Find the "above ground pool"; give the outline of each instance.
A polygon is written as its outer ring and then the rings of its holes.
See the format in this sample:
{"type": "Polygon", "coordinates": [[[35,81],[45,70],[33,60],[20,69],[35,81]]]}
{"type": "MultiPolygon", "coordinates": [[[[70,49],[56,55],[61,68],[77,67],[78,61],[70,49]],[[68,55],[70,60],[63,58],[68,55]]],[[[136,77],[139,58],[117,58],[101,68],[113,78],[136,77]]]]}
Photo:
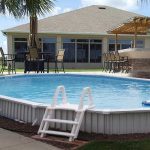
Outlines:
{"type": "Polygon", "coordinates": [[[142,105],[142,101],[150,100],[150,81],[146,80],[142,80],[123,78],[101,76],[87,75],[60,74],[59,75],[52,74],[48,75],[24,75],[18,76],[0,77],[0,95],[2,95],[19,99],[26,100],[34,102],[49,104],[51,103],[56,87],[60,85],[64,85],[66,89],[68,100],[70,103],[74,103],[78,104],[80,95],[83,88],[88,86],[92,88],[92,94],[95,106],[99,109],[126,109],[139,108],[146,107],[142,105]]]}

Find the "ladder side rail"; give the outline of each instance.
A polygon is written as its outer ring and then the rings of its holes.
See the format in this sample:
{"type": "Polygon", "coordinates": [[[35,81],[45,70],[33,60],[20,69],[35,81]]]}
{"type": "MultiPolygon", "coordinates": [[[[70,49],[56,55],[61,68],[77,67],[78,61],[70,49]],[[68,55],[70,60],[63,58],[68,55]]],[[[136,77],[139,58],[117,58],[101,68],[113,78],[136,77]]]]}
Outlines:
{"type": "Polygon", "coordinates": [[[74,138],[76,139],[79,133],[80,128],[82,123],[85,112],[84,110],[83,113],[82,111],[79,117],[79,122],[77,128],[76,126],[75,137],[74,138]]]}
{"type": "MultiPolygon", "coordinates": [[[[43,130],[43,133],[42,132],[41,137],[44,137],[45,135],[45,133],[44,132],[47,131],[50,125],[50,122],[45,122],[45,123],[42,130],[43,130]]],[[[48,114],[46,118],[43,118],[43,121],[44,123],[44,119],[51,119],[53,117],[54,113],[55,110],[53,109],[49,110],[48,109],[48,114]]]]}
{"type": "Polygon", "coordinates": [[[73,127],[71,133],[75,135],[74,137],[70,137],[69,140],[70,141],[71,141],[76,138],[77,138],[80,128],[84,115],[84,114],[86,110],[86,109],[91,108],[93,107],[93,101],[91,93],[91,88],[89,87],[85,87],[87,88],[84,88],[80,97],[80,101],[77,112],[75,119],[76,122],[77,120],[78,124],[79,125],[73,125],[73,127]],[[88,107],[86,107],[88,108],[84,107],[84,99],[87,94],[88,98],[88,107]]]}
{"type": "Polygon", "coordinates": [[[81,97],[80,95],[80,100],[78,110],[82,110],[84,105],[84,99],[87,94],[88,97],[88,108],[86,109],[91,108],[93,108],[94,107],[93,102],[92,96],[91,93],[91,88],[89,87],[85,87],[82,92],[81,97]]]}
{"type": "Polygon", "coordinates": [[[46,108],[45,112],[40,125],[38,132],[38,134],[40,134],[40,130],[41,131],[43,127],[45,122],[43,121],[44,119],[44,117],[45,119],[48,113],[48,108],[46,108]]]}
{"type": "Polygon", "coordinates": [[[69,141],[73,141],[76,137],[77,138],[80,128],[84,115],[85,111],[79,111],[75,112],[77,113],[74,121],[78,122],[78,124],[73,125],[71,132],[71,134],[75,135],[74,136],[69,138],[69,141]]]}
{"type": "Polygon", "coordinates": [[[63,104],[67,104],[67,98],[66,91],[64,86],[58,86],[56,90],[53,98],[52,107],[55,107],[57,105],[58,101],[58,97],[61,92],[62,94],[62,102],[63,104]]]}
{"type": "MultiPolygon", "coordinates": [[[[77,122],[79,122],[79,118],[80,116],[81,110],[80,112],[76,112],[76,115],[74,121],[77,122]]],[[[80,124],[78,123],[78,125],[74,125],[72,127],[71,134],[74,134],[75,135],[76,130],[77,126],[80,124]]],[[[69,141],[73,141],[75,136],[73,137],[71,137],[70,136],[69,141]]]]}

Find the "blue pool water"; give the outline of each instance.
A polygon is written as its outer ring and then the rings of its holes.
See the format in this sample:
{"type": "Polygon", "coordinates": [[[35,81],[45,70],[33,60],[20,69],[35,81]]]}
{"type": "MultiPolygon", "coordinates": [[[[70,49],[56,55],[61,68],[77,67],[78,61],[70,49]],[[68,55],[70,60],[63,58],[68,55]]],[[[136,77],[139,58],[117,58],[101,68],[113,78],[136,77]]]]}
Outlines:
{"type": "Polygon", "coordinates": [[[68,98],[71,103],[78,103],[82,88],[88,86],[92,88],[92,93],[94,101],[96,108],[104,109],[119,109],[124,108],[122,109],[139,108],[143,107],[141,101],[150,100],[150,81],[137,80],[129,79],[125,79],[110,77],[101,76],[67,75],[32,75],[26,76],[18,76],[12,77],[0,78],[0,95],[10,96],[11,97],[18,98],[31,101],[45,103],[51,103],[52,98],[55,90],[57,86],[62,85],[66,87],[68,98]]]}

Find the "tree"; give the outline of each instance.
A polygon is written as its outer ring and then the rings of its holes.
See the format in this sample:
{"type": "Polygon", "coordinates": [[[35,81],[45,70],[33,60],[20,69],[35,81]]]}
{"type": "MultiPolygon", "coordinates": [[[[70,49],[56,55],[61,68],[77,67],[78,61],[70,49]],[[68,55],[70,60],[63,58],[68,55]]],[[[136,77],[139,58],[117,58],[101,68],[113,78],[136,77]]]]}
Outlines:
{"type": "Polygon", "coordinates": [[[150,0],[136,0],[139,2],[137,3],[144,4],[150,2],[150,0]]]}
{"type": "Polygon", "coordinates": [[[37,40],[38,22],[37,16],[43,15],[48,12],[51,12],[53,8],[55,0],[0,0],[0,13],[6,14],[7,10],[11,14],[16,18],[20,18],[25,16],[29,16],[30,18],[30,27],[29,46],[32,47],[36,47],[37,49],[37,44],[38,44],[37,40]]]}
{"type": "Polygon", "coordinates": [[[18,11],[19,9],[18,1],[17,0],[13,1],[15,0],[0,0],[0,14],[6,14],[7,12],[12,15],[16,18],[19,16],[21,16],[20,11],[18,11]]]}
{"type": "Polygon", "coordinates": [[[48,12],[51,12],[53,8],[54,4],[54,0],[18,0],[21,7],[19,14],[21,14],[23,16],[29,16],[30,18],[30,27],[29,46],[32,47],[36,47],[37,49],[38,45],[38,41],[37,37],[38,25],[37,16],[39,15],[43,15],[48,12]]]}

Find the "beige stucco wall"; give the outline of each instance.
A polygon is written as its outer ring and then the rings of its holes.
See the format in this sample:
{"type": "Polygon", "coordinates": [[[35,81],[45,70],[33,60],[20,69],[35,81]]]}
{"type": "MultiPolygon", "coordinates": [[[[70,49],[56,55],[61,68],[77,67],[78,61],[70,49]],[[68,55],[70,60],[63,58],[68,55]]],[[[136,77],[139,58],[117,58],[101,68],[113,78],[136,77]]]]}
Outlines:
{"type": "Polygon", "coordinates": [[[150,48],[150,37],[146,37],[145,40],[145,48],[150,48]]]}

